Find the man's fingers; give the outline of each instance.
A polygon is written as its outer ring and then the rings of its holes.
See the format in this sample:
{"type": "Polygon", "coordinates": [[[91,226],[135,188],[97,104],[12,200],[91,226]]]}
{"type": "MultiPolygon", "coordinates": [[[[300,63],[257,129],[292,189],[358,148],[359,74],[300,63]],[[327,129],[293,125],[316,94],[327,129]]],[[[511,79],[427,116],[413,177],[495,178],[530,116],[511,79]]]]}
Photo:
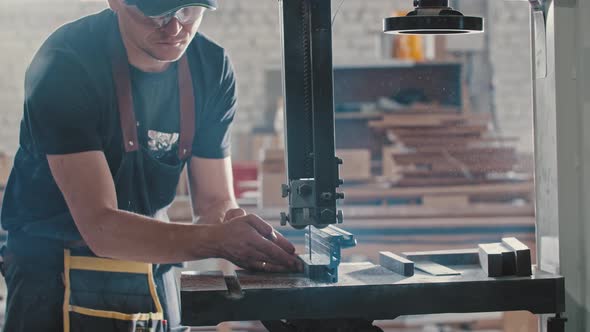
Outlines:
{"type": "Polygon", "coordinates": [[[250,225],[256,229],[261,235],[270,240],[272,240],[273,237],[274,230],[272,226],[259,217],[255,215],[249,215],[247,221],[250,225]]]}
{"type": "Polygon", "coordinates": [[[276,244],[288,253],[290,254],[294,254],[296,249],[291,242],[288,241],[282,234],[275,230],[274,232],[275,236],[275,240],[273,242],[276,244]]]}
{"type": "Polygon", "coordinates": [[[293,254],[295,251],[295,247],[281,234],[277,231],[273,229],[271,225],[270,225],[260,218],[258,216],[252,215],[249,222],[259,233],[272,242],[276,244],[285,251],[290,254],[293,254]]]}
{"type": "Polygon", "coordinates": [[[240,208],[236,209],[231,209],[226,212],[225,217],[225,221],[227,221],[240,217],[246,216],[246,211],[243,209],[240,208]]]}
{"type": "Polygon", "coordinates": [[[255,264],[254,269],[255,269],[262,272],[273,273],[281,273],[292,272],[297,271],[292,268],[287,267],[282,265],[277,265],[272,263],[266,262],[259,262],[255,264]]]}
{"type": "Polygon", "coordinates": [[[299,263],[298,261],[298,257],[292,254],[290,254],[274,243],[268,240],[264,239],[265,240],[256,241],[251,244],[254,245],[258,251],[263,253],[267,255],[269,262],[279,265],[283,265],[291,267],[293,269],[297,268],[299,263]]]}

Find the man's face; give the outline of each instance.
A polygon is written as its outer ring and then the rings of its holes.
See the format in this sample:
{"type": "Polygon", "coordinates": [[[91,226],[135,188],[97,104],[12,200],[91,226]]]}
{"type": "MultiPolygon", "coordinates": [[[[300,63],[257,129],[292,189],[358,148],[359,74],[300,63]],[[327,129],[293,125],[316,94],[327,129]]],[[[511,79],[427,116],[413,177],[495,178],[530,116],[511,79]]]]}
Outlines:
{"type": "Polygon", "coordinates": [[[197,32],[202,20],[205,8],[197,6],[185,8],[183,12],[185,16],[191,18],[183,23],[176,17],[172,17],[169,21],[162,25],[162,20],[158,21],[144,15],[137,7],[125,5],[121,0],[122,5],[118,13],[121,33],[128,43],[132,43],[138,49],[156,60],[166,62],[177,61],[184,53],[197,32]]]}

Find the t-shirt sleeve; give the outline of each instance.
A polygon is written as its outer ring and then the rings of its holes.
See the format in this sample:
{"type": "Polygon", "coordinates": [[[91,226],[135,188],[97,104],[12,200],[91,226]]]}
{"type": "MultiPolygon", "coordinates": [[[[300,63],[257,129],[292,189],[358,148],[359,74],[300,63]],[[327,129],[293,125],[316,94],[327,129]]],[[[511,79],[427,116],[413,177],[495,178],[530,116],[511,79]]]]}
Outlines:
{"type": "Polygon", "coordinates": [[[197,117],[197,128],[193,144],[193,155],[197,157],[213,159],[221,159],[230,155],[230,128],[236,112],[237,106],[237,101],[236,80],[232,64],[227,55],[224,55],[223,64],[219,83],[213,82],[208,82],[208,84],[217,84],[216,88],[212,90],[212,93],[205,103],[205,109],[198,113],[203,115],[197,117]]]}
{"type": "Polygon", "coordinates": [[[87,151],[102,150],[102,141],[98,130],[100,117],[98,100],[92,81],[84,67],[77,59],[74,54],[57,50],[51,50],[38,53],[28,69],[25,78],[24,124],[27,129],[35,149],[42,154],[67,154],[87,151]]]}

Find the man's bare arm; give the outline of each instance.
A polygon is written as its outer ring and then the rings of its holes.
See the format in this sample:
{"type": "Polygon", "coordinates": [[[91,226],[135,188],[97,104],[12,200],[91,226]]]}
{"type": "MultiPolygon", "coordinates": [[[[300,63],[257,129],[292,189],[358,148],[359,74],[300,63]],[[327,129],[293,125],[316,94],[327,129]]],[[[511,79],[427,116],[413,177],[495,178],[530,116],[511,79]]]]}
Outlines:
{"type": "Polygon", "coordinates": [[[189,180],[192,204],[193,208],[193,215],[199,217],[199,224],[216,224],[224,221],[226,212],[230,210],[238,207],[234,194],[231,158],[229,157],[222,159],[207,159],[196,157],[192,157],[188,167],[189,180]]]}
{"type": "Polygon", "coordinates": [[[258,269],[264,266],[271,271],[296,270],[300,265],[295,255],[293,246],[283,241],[277,241],[272,227],[253,215],[246,215],[234,219],[231,223],[215,225],[195,225],[171,224],[128,212],[118,210],[115,187],[103,151],[93,151],[66,155],[51,155],[47,157],[53,176],[64,196],[78,229],[92,251],[102,257],[156,263],[173,263],[212,257],[226,258],[245,268],[258,269]]]}

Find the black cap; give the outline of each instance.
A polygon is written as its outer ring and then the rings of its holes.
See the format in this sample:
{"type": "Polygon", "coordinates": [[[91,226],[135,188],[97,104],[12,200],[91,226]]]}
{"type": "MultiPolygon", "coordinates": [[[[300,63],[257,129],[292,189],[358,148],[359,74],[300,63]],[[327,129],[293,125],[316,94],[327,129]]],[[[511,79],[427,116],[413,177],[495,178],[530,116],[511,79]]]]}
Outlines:
{"type": "Polygon", "coordinates": [[[217,0],[126,0],[127,4],[136,6],[147,16],[153,17],[167,14],[189,6],[201,6],[213,10],[217,9],[217,0]]]}

